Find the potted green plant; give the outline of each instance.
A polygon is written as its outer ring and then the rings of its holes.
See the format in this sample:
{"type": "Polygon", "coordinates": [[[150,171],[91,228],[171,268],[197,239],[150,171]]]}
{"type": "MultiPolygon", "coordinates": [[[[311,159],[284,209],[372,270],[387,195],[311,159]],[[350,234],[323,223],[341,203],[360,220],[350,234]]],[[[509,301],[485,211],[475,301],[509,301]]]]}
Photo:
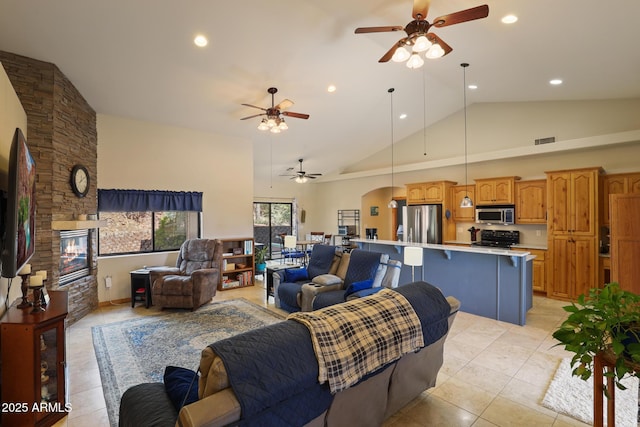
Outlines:
{"type": "MultiPolygon", "coordinates": [[[[581,295],[570,305],[563,307],[570,315],[552,335],[559,341],[559,345],[564,345],[566,350],[575,353],[571,361],[572,374],[586,381],[592,375],[594,357],[601,353],[607,353],[609,361],[615,361],[615,368],[603,375],[613,378],[617,387],[623,390],[626,388],[619,382],[627,375],[638,375],[630,365],[640,362],[640,295],[635,294],[621,289],[618,283],[606,284],[602,289],[591,289],[588,296],[581,295]]],[[[605,386],[605,395],[609,395],[605,386]]]]}
{"type": "Polygon", "coordinates": [[[255,256],[256,272],[260,272],[261,273],[265,271],[266,269],[266,257],[268,250],[268,246],[264,245],[266,246],[262,246],[256,247],[255,252],[255,256]]]}

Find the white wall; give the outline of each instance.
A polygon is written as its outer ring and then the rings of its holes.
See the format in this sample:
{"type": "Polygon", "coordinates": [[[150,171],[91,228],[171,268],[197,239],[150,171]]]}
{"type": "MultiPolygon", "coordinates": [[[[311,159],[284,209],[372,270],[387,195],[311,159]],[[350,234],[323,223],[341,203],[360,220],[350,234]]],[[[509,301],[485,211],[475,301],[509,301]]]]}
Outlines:
{"type": "MultiPolygon", "coordinates": [[[[0,64],[0,156],[9,153],[15,130],[18,126],[22,131],[27,138],[27,116],[16,94],[4,69],[0,64]]],[[[21,295],[20,288],[21,280],[18,276],[13,282],[9,293],[9,281],[5,278],[0,279],[0,317],[5,311],[5,302],[11,304],[17,297],[21,295]]],[[[6,182],[8,171],[5,169],[8,164],[8,158],[0,158],[0,180],[4,180],[4,183],[0,182],[0,188],[6,189],[8,183],[6,182]]]]}
{"type": "MultiPolygon", "coordinates": [[[[617,144],[580,148],[580,141],[591,142],[590,137],[640,129],[640,99],[579,102],[484,104],[476,109],[483,120],[474,123],[479,134],[469,138],[469,150],[468,183],[473,184],[473,179],[514,175],[526,179],[545,179],[545,171],[597,166],[601,166],[609,173],[640,171],[640,140],[617,144]],[[482,153],[521,147],[533,146],[532,138],[544,137],[558,135],[556,148],[564,142],[562,138],[578,140],[577,148],[562,152],[534,154],[522,157],[493,160],[485,158],[475,163],[474,157],[483,157],[482,153]]],[[[377,153],[350,168],[353,178],[327,177],[334,180],[310,184],[308,192],[299,199],[307,208],[307,228],[336,232],[338,209],[361,209],[361,214],[368,206],[362,206],[362,197],[368,192],[391,186],[390,165],[390,150],[384,153],[377,153]],[[381,169],[370,176],[358,177],[358,172],[375,170],[381,169]]],[[[463,159],[464,148],[458,113],[433,125],[427,132],[433,137],[430,158],[441,159],[453,159],[444,166],[431,166],[411,171],[410,164],[424,161],[422,154],[422,131],[394,144],[395,161],[394,185],[401,187],[406,183],[442,180],[450,180],[462,184],[466,181],[463,159]],[[402,172],[404,164],[410,171],[402,172]]],[[[467,227],[457,235],[468,239],[467,227]]],[[[404,190],[395,190],[395,196],[404,195],[404,190]]],[[[533,243],[539,238],[526,239],[533,243]]]]}
{"type": "MultiPolygon", "coordinates": [[[[248,237],[253,235],[252,203],[253,199],[253,149],[250,141],[219,135],[107,115],[97,114],[98,142],[98,189],[128,189],[190,191],[203,191],[203,238],[248,237]]],[[[160,265],[175,265],[176,253],[108,257],[100,257],[98,261],[99,302],[130,298],[129,271],[145,266],[160,265]],[[108,275],[112,277],[113,285],[109,292],[104,287],[104,277],[108,275]]]]}

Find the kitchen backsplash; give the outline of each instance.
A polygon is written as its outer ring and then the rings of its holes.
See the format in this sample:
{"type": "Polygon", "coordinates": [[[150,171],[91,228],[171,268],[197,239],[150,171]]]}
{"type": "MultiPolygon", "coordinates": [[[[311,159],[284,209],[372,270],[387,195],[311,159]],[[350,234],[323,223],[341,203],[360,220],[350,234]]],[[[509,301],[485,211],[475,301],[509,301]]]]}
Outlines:
{"type": "MultiPolygon", "coordinates": [[[[547,247],[547,232],[546,225],[513,225],[509,226],[495,225],[487,225],[472,223],[456,223],[456,240],[462,242],[471,242],[471,234],[468,230],[472,227],[482,230],[484,229],[499,230],[518,230],[520,233],[520,244],[526,244],[547,247]]],[[[480,238],[479,233],[476,238],[480,238]]]]}

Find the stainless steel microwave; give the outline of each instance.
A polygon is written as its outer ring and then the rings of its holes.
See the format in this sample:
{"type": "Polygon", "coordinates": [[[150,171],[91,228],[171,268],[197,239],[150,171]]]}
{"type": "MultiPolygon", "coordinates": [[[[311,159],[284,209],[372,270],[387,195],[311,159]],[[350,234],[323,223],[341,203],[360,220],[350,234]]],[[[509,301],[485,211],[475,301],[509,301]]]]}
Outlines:
{"type": "Polygon", "coordinates": [[[515,209],[514,205],[488,205],[480,206],[476,206],[476,223],[509,225],[515,223],[515,209]]]}

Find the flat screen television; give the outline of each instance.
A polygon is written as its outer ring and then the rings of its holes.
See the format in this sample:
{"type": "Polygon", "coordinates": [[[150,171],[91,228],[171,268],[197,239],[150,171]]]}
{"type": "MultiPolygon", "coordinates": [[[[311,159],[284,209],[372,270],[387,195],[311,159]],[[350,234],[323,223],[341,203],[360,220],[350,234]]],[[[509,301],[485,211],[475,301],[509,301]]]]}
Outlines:
{"type": "Polygon", "coordinates": [[[35,162],[27,146],[26,140],[21,130],[17,127],[12,141],[9,158],[8,175],[8,187],[6,193],[6,207],[3,226],[4,230],[3,246],[1,257],[2,264],[1,273],[3,277],[10,278],[15,277],[20,270],[29,260],[35,252],[35,218],[36,208],[35,204],[36,174],[35,162]]]}

